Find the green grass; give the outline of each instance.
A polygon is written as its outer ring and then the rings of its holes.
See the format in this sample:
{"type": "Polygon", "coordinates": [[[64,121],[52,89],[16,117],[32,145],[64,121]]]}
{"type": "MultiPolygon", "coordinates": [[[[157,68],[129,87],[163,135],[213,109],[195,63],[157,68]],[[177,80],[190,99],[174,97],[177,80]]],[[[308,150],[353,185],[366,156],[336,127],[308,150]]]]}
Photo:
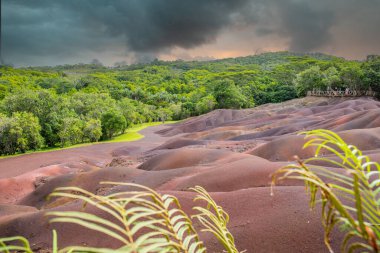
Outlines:
{"type": "MultiPolygon", "coordinates": [[[[99,144],[104,143],[130,142],[136,141],[146,137],[138,132],[148,127],[160,125],[163,123],[161,122],[152,122],[150,123],[145,123],[137,125],[131,128],[128,128],[125,133],[117,136],[110,140],[101,141],[99,142],[78,144],[66,147],[60,148],[62,147],[49,147],[43,148],[39,150],[33,151],[27,151],[26,153],[3,156],[0,156],[0,160],[1,159],[20,156],[29,154],[40,153],[50,152],[55,151],[75,148],[82,147],[99,144]]],[[[176,121],[166,121],[165,124],[172,124],[178,122],[176,121]]]]}
{"type": "Polygon", "coordinates": [[[16,157],[31,154],[38,153],[42,153],[55,151],[68,149],[80,147],[88,146],[100,143],[101,142],[96,142],[98,143],[86,143],[78,144],[66,147],[60,148],[62,147],[48,147],[37,150],[31,150],[24,153],[20,153],[12,155],[10,155],[0,156],[0,160],[3,159],[12,157],[16,157]]]}
{"type": "MultiPolygon", "coordinates": [[[[150,123],[146,123],[139,125],[133,127],[128,129],[127,130],[124,134],[119,135],[110,140],[103,141],[108,143],[121,142],[127,142],[136,141],[141,139],[144,138],[144,135],[143,135],[138,132],[148,127],[153,126],[161,125],[163,123],[159,122],[154,122],[150,123]]],[[[168,121],[170,122],[165,122],[165,124],[175,123],[175,121],[168,121]]]]}

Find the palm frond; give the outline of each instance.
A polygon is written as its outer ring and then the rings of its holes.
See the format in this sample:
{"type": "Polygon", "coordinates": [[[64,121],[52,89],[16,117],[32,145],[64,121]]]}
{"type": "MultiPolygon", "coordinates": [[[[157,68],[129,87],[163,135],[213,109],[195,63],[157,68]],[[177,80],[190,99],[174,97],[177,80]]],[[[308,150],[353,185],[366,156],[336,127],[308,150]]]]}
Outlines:
{"type": "Polygon", "coordinates": [[[346,236],[342,243],[342,250],[350,252],[360,248],[370,249],[375,252],[379,252],[380,239],[380,208],[379,204],[380,182],[380,167],[378,163],[370,161],[369,157],[364,155],[356,146],[346,144],[343,139],[333,132],[328,130],[314,130],[302,133],[309,139],[305,144],[304,148],[311,147],[315,147],[315,157],[302,161],[297,157],[297,164],[291,164],[279,170],[272,175],[272,184],[279,180],[288,179],[304,180],[306,188],[310,195],[310,206],[314,209],[319,192],[322,205],[322,217],[325,234],[325,242],[330,252],[333,252],[330,243],[330,233],[337,224],[343,224],[346,229],[346,236]],[[320,166],[311,165],[309,164],[316,161],[321,161],[329,163],[334,167],[338,166],[342,171],[333,170],[320,166]],[[322,150],[326,151],[334,157],[320,157],[322,150]],[[364,243],[352,242],[354,237],[362,239],[364,243]]]}
{"type": "MultiPolygon", "coordinates": [[[[15,237],[0,238],[0,252],[11,253],[16,252],[33,253],[33,251],[28,240],[25,238],[21,236],[13,236],[15,237]]],[[[52,253],[56,253],[58,252],[57,245],[57,234],[55,230],[53,230],[53,242],[52,253]]]]}
{"type": "MultiPolygon", "coordinates": [[[[120,252],[125,253],[153,253],[158,252],[163,253],[167,252],[204,253],[206,249],[193,226],[191,218],[184,212],[177,198],[167,194],[162,195],[147,187],[140,185],[128,183],[105,182],[101,183],[116,186],[126,186],[135,190],[115,193],[105,196],[99,196],[78,187],[59,187],[48,197],[66,198],[83,202],[83,211],[50,211],[46,215],[52,217],[49,222],[56,223],[72,223],[97,232],[119,242],[119,247],[115,249],[78,246],[71,246],[58,250],[57,233],[53,231],[52,253],[59,253],[85,252],[102,253],[120,252]],[[86,212],[89,206],[93,207],[91,211],[97,210],[98,216],[91,212],[86,212]]],[[[195,200],[204,200],[208,206],[207,208],[194,207],[199,212],[196,216],[207,232],[211,232],[221,241],[228,252],[237,252],[233,237],[227,228],[228,216],[216,203],[202,187],[197,186],[193,189],[198,193],[195,200]],[[213,211],[208,208],[212,206],[213,211]]],[[[32,253],[28,240],[23,237],[13,237],[0,239],[0,252],[10,253],[17,251],[32,253]]]]}
{"type": "Polygon", "coordinates": [[[32,253],[33,251],[30,246],[30,245],[29,241],[25,238],[21,236],[13,236],[15,237],[1,238],[0,239],[0,252],[10,253],[13,252],[22,251],[20,252],[32,253]]]}
{"type": "MultiPolygon", "coordinates": [[[[64,197],[83,201],[85,206],[90,205],[100,210],[103,214],[107,214],[109,217],[105,218],[86,212],[50,212],[46,215],[53,216],[50,222],[55,222],[74,223],[103,234],[119,241],[121,246],[118,250],[125,252],[188,252],[201,253],[206,251],[196,232],[192,225],[191,219],[182,211],[179,201],[176,197],[169,195],[161,195],[147,187],[135,184],[127,183],[103,182],[102,184],[127,186],[136,189],[132,191],[117,193],[106,196],[99,196],[85,190],[75,187],[65,187],[57,188],[51,195],[51,197],[64,197]]],[[[63,250],[66,251],[83,251],[84,247],[70,247],[63,250]]],[[[93,252],[95,248],[88,248],[87,250],[93,252]]],[[[101,253],[107,251],[106,249],[101,249],[101,253]]]]}
{"type": "Polygon", "coordinates": [[[209,232],[213,234],[219,241],[224,247],[227,252],[232,253],[237,253],[239,252],[236,247],[233,235],[230,232],[227,227],[229,221],[229,217],[227,213],[219,206],[217,204],[207,192],[205,189],[199,186],[197,186],[191,189],[199,194],[193,201],[203,201],[207,203],[207,207],[206,208],[199,206],[193,207],[198,213],[192,217],[197,218],[200,223],[205,227],[202,231],[209,232]]]}

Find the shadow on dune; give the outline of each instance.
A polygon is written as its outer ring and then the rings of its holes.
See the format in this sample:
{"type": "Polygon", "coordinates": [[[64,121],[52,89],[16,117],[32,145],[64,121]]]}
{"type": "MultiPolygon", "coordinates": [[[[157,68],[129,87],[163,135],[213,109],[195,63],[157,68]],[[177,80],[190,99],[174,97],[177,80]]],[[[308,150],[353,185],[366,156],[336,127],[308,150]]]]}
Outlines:
{"type": "MultiPolygon", "coordinates": [[[[81,204],[63,198],[47,201],[47,195],[59,186],[78,186],[100,195],[129,190],[124,186],[111,187],[98,185],[102,181],[132,182],[145,185],[164,193],[171,193],[179,198],[185,210],[191,213],[193,193],[187,191],[189,187],[200,185],[207,189],[216,200],[230,214],[231,220],[230,227],[239,249],[253,252],[328,252],[323,242],[323,230],[320,220],[319,208],[311,212],[302,182],[289,180],[281,182],[275,189],[275,196],[270,196],[270,175],[279,168],[293,160],[294,155],[304,158],[313,157],[315,149],[301,149],[305,141],[302,136],[297,136],[298,131],[322,128],[334,130],[347,142],[355,145],[366,153],[375,161],[380,161],[380,103],[369,98],[347,99],[330,99],[313,97],[289,101],[281,104],[271,104],[244,110],[219,110],[172,125],[156,127],[145,130],[147,137],[139,142],[100,146],[96,148],[96,154],[104,152],[101,157],[91,156],[92,166],[79,166],[81,161],[89,158],[94,147],[85,147],[77,150],[77,156],[71,151],[70,156],[74,168],[64,170],[61,163],[50,165],[60,169],[48,175],[48,169],[39,169],[46,179],[35,185],[37,168],[31,168],[18,176],[0,179],[1,195],[8,194],[8,199],[0,198],[0,236],[25,235],[38,249],[50,248],[52,227],[58,230],[61,246],[72,244],[99,246],[116,246],[115,242],[98,236],[92,231],[85,230],[75,225],[49,224],[44,214],[48,210],[80,210],[81,204]],[[25,185],[24,191],[11,190],[13,185],[25,185]]],[[[202,233],[202,238],[210,248],[209,252],[220,252],[217,242],[208,235],[202,233]]],[[[332,242],[335,249],[340,245],[341,235],[335,231],[332,242]]],[[[13,160],[2,160],[2,166],[22,166],[21,162],[17,165],[13,160]]],[[[58,156],[63,159],[65,155],[52,152],[51,157],[58,156]]],[[[45,155],[41,154],[40,159],[44,159],[45,155]]],[[[38,153],[33,159],[39,159],[38,153]]]]}

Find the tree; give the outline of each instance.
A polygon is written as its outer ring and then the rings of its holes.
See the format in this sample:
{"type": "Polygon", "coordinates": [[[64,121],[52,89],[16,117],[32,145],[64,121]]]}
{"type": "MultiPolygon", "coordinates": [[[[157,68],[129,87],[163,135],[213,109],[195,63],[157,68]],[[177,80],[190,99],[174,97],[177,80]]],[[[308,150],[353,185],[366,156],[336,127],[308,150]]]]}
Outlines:
{"type": "Polygon", "coordinates": [[[0,115],[0,152],[3,156],[4,153],[5,155],[14,154],[17,150],[17,137],[15,138],[13,137],[11,132],[12,126],[12,120],[4,115],[0,115]]]}
{"type": "Polygon", "coordinates": [[[169,109],[172,113],[172,119],[174,120],[178,120],[182,119],[182,107],[181,103],[176,103],[178,104],[171,104],[169,107],[169,109]]]}
{"type": "Polygon", "coordinates": [[[354,64],[347,66],[341,70],[341,74],[342,84],[343,88],[349,88],[353,90],[361,90],[366,89],[363,82],[364,76],[363,70],[361,69],[359,65],[352,65],[354,64]]]}
{"type": "Polygon", "coordinates": [[[377,93],[377,97],[380,98],[380,56],[369,56],[367,62],[364,63],[362,67],[363,71],[363,81],[365,86],[370,88],[377,93]]]}
{"type": "Polygon", "coordinates": [[[41,147],[43,143],[43,139],[40,133],[41,129],[38,118],[33,115],[34,114],[23,112],[18,113],[14,113],[13,117],[12,117],[15,123],[15,128],[20,127],[22,131],[22,135],[18,140],[20,152],[24,152],[28,150],[35,150],[41,147]]]}
{"type": "Polygon", "coordinates": [[[137,123],[139,115],[137,111],[137,109],[133,102],[135,102],[134,101],[128,98],[124,98],[118,102],[118,106],[119,106],[121,112],[126,120],[126,127],[129,127],[136,123],[137,123]]]}
{"type": "Polygon", "coordinates": [[[116,134],[123,132],[126,128],[126,120],[122,114],[120,112],[113,110],[114,111],[109,111],[103,114],[101,118],[102,134],[102,138],[105,139],[110,139],[116,134]]]}
{"type": "Polygon", "coordinates": [[[185,101],[185,102],[181,104],[182,117],[185,118],[192,116],[195,111],[195,106],[193,102],[191,101],[185,101]]]}
{"type": "Polygon", "coordinates": [[[278,85],[273,85],[270,90],[270,91],[267,92],[267,96],[269,96],[269,101],[267,102],[274,103],[279,103],[284,101],[293,99],[297,97],[297,94],[295,89],[294,86],[283,85],[277,84],[278,85]]]}
{"type": "Polygon", "coordinates": [[[141,115],[140,119],[143,121],[140,123],[147,122],[151,122],[155,120],[155,113],[156,107],[152,105],[148,105],[140,103],[139,103],[136,109],[137,109],[140,115],[141,115]]]}
{"type": "Polygon", "coordinates": [[[308,90],[309,91],[315,89],[326,89],[325,83],[323,81],[323,74],[321,71],[319,66],[314,66],[310,68],[303,71],[296,75],[295,81],[294,82],[298,96],[305,96],[308,90]]]}
{"type": "Polygon", "coordinates": [[[58,134],[60,125],[59,121],[64,117],[65,112],[64,108],[68,106],[67,101],[65,97],[60,97],[48,90],[41,90],[37,91],[25,89],[13,93],[5,98],[2,102],[3,112],[10,116],[16,112],[30,112],[37,117],[42,128],[40,132],[48,146],[54,146],[59,139],[58,134]]]}
{"type": "Polygon", "coordinates": [[[37,117],[30,113],[24,112],[16,112],[11,117],[7,117],[4,115],[0,115],[0,154],[14,154],[18,152],[24,153],[29,150],[35,150],[43,146],[43,139],[40,133],[41,129],[39,122],[37,117]]]}
{"type": "Polygon", "coordinates": [[[15,112],[30,112],[37,116],[42,108],[40,106],[38,97],[38,93],[32,90],[24,89],[13,93],[6,97],[4,99],[2,102],[4,110],[5,113],[9,116],[10,116],[15,112]]]}
{"type": "Polygon", "coordinates": [[[97,119],[88,119],[84,124],[83,132],[83,136],[85,141],[93,142],[97,142],[101,137],[102,136],[102,132],[101,121],[97,119]]]}
{"type": "Polygon", "coordinates": [[[339,87],[341,82],[340,75],[339,71],[334,67],[330,67],[325,71],[323,73],[323,79],[322,81],[325,87],[339,87]]]}
{"type": "Polygon", "coordinates": [[[7,87],[5,85],[1,84],[0,85],[0,100],[5,98],[8,92],[7,91],[7,87]]]}
{"type": "Polygon", "coordinates": [[[223,80],[217,81],[214,87],[214,91],[213,94],[218,104],[218,107],[221,108],[234,109],[238,109],[248,107],[253,105],[251,102],[250,104],[247,98],[240,90],[231,79],[223,79],[223,80]]]}
{"type": "Polygon", "coordinates": [[[170,109],[166,108],[160,108],[156,110],[157,116],[159,121],[162,121],[160,122],[165,123],[165,121],[170,120],[171,120],[171,118],[173,114],[173,113],[170,109]]]}
{"type": "Polygon", "coordinates": [[[202,98],[196,103],[195,108],[196,112],[198,115],[206,113],[212,111],[215,107],[217,103],[216,99],[211,95],[209,95],[202,98]]]}
{"type": "Polygon", "coordinates": [[[43,124],[42,125],[42,133],[41,133],[45,140],[45,144],[48,146],[55,146],[59,141],[60,143],[60,138],[58,134],[60,130],[62,122],[61,117],[65,117],[58,111],[54,111],[52,110],[47,116],[43,124]]]}
{"type": "Polygon", "coordinates": [[[91,93],[79,92],[70,97],[70,102],[69,107],[71,108],[80,116],[91,118],[100,119],[102,114],[109,110],[116,110],[116,101],[110,97],[108,93],[91,93]]]}
{"type": "Polygon", "coordinates": [[[58,135],[60,139],[61,145],[61,147],[72,145],[79,143],[81,143],[83,139],[83,123],[80,119],[72,117],[68,117],[63,119],[62,122],[58,135]]]}

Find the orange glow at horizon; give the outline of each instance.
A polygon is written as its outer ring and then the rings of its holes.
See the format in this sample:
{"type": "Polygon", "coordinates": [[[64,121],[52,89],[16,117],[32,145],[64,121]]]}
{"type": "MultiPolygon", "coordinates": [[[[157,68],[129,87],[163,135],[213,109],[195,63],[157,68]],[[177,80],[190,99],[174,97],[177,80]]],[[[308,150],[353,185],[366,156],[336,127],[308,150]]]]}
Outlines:
{"type": "Polygon", "coordinates": [[[206,59],[221,59],[228,58],[241,57],[258,54],[258,53],[271,52],[285,51],[288,49],[285,47],[276,47],[260,48],[260,50],[254,50],[242,49],[232,50],[230,49],[226,50],[215,48],[210,47],[203,47],[191,50],[187,50],[181,49],[176,48],[169,53],[164,53],[159,55],[158,58],[165,61],[172,61],[180,59],[185,60],[190,60],[195,59],[193,60],[206,59]]]}

